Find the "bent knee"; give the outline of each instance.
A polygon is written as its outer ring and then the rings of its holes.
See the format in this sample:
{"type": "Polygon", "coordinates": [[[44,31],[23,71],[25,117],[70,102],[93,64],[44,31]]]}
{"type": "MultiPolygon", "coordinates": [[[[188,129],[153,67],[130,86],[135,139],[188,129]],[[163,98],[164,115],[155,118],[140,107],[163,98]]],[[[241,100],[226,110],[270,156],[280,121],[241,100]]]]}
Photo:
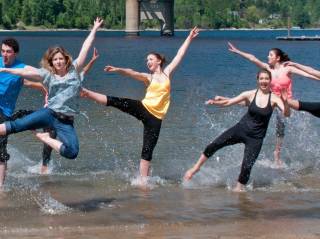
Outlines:
{"type": "Polygon", "coordinates": [[[67,147],[64,145],[62,145],[60,149],[60,154],[64,157],[70,159],[74,159],[78,156],[79,150],[79,148],[77,147],[67,147]]]}
{"type": "Polygon", "coordinates": [[[71,159],[76,159],[78,155],[78,152],[71,152],[67,154],[66,158],[71,159]]]}

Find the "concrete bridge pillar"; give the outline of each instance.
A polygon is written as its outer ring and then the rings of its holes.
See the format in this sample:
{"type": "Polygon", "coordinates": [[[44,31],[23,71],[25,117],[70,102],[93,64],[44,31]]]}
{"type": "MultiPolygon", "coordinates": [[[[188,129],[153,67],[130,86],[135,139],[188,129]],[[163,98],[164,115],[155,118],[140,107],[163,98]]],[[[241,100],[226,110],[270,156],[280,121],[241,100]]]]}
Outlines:
{"type": "Polygon", "coordinates": [[[125,31],[127,35],[135,35],[133,36],[139,35],[140,14],[140,12],[139,4],[138,0],[126,0],[126,29],[125,31]]]}
{"type": "Polygon", "coordinates": [[[126,0],[126,31],[127,35],[139,35],[139,28],[141,20],[147,20],[158,19],[160,26],[160,31],[161,35],[165,35],[170,36],[174,35],[174,0],[126,0]]]}

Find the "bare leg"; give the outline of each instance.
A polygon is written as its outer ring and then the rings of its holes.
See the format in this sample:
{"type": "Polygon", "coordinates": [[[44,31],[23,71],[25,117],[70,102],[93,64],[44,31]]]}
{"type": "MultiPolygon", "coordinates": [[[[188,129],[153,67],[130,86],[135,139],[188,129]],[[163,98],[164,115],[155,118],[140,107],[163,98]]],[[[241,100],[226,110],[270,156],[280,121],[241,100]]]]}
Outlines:
{"type": "Polygon", "coordinates": [[[104,105],[108,104],[107,103],[107,96],[93,91],[89,90],[85,88],[82,88],[81,93],[80,91],[80,96],[83,98],[87,98],[93,100],[97,103],[104,105]]]}
{"type": "Polygon", "coordinates": [[[0,135],[6,135],[6,128],[4,123],[0,124],[0,135]]]}
{"type": "Polygon", "coordinates": [[[40,175],[41,174],[43,175],[48,174],[48,166],[46,165],[41,165],[40,171],[40,175]]]}
{"type": "Polygon", "coordinates": [[[45,143],[51,147],[53,149],[59,153],[60,153],[60,150],[62,143],[61,141],[51,138],[49,133],[48,132],[42,133],[38,132],[34,134],[36,135],[36,137],[41,141],[44,143],[45,143]]]}
{"type": "Polygon", "coordinates": [[[280,158],[280,154],[283,141],[283,137],[277,137],[276,140],[276,142],[274,154],[274,159],[275,161],[277,166],[280,167],[282,166],[282,162],[280,158]]]}
{"type": "Polygon", "coordinates": [[[140,164],[140,176],[143,177],[148,177],[149,175],[150,163],[151,162],[143,159],[141,159],[140,164]]]}
{"type": "Polygon", "coordinates": [[[147,186],[147,182],[149,174],[150,166],[150,161],[149,161],[142,159],[140,161],[140,171],[139,186],[143,188],[141,189],[147,189],[143,187],[147,186]]]}
{"type": "Polygon", "coordinates": [[[0,162],[0,190],[2,189],[5,179],[7,167],[7,162],[0,162]]]}
{"type": "Polygon", "coordinates": [[[295,110],[299,110],[299,105],[300,107],[299,102],[298,100],[289,99],[287,100],[289,105],[289,106],[295,110]]]}
{"type": "Polygon", "coordinates": [[[196,164],[186,172],[184,176],[184,180],[191,180],[191,179],[195,173],[196,174],[199,171],[201,167],[208,158],[203,154],[202,153],[196,164]]]}
{"type": "Polygon", "coordinates": [[[245,192],[245,185],[244,185],[239,182],[238,181],[235,187],[234,187],[232,191],[235,192],[245,192]]]}
{"type": "Polygon", "coordinates": [[[277,109],[276,114],[276,141],[274,153],[274,159],[277,166],[277,167],[281,167],[282,163],[280,155],[285,134],[285,122],[283,117],[277,109]]]}

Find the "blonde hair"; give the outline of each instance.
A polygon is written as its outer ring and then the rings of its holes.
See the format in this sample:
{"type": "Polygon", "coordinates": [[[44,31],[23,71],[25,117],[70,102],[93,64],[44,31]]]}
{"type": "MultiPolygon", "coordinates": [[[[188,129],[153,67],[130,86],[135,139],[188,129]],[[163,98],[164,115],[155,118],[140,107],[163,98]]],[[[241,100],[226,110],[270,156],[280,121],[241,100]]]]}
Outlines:
{"type": "Polygon", "coordinates": [[[63,47],[59,46],[54,46],[56,47],[51,47],[47,49],[41,60],[40,65],[42,67],[53,73],[56,73],[52,63],[53,58],[57,53],[61,53],[64,57],[66,61],[66,69],[68,72],[72,64],[72,57],[63,47]]]}

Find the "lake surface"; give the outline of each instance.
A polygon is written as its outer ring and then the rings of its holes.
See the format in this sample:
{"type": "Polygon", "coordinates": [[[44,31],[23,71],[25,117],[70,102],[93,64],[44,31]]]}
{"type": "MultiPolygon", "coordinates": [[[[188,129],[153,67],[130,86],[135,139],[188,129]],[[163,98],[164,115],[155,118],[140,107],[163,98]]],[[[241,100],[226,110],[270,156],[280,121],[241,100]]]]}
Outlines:
{"type": "MultiPolygon", "coordinates": [[[[220,108],[203,104],[207,99],[216,95],[235,96],[241,92],[256,87],[256,66],[240,57],[229,52],[227,46],[228,39],[242,50],[250,52],[266,62],[269,48],[277,47],[287,52],[292,60],[320,69],[320,51],[319,42],[290,42],[274,40],[277,35],[285,35],[287,31],[204,31],[192,44],[183,61],[172,78],[172,90],[170,110],[162,125],[162,129],[152,162],[152,175],[149,189],[143,190],[136,186],[137,174],[142,142],[142,124],[135,119],[115,109],[101,106],[89,101],[81,100],[81,112],[75,123],[80,142],[80,154],[75,161],[65,159],[53,153],[49,176],[42,176],[38,173],[41,160],[42,144],[29,132],[13,135],[9,138],[10,159],[5,192],[0,195],[0,235],[9,237],[15,233],[22,234],[49,235],[52,230],[62,231],[68,228],[73,232],[98,227],[108,227],[112,234],[134,226],[132,238],[140,238],[146,227],[158,226],[158,231],[166,231],[169,225],[222,225],[249,221],[296,220],[320,220],[320,176],[319,119],[302,112],[296,112],[288,119],[282,157],[285,163],[283,169],[277,169],[272,161],[275,139],[275,116],[271,121],[260,156],[253,169],[246,194],[237,195],[231,192],[240,171],[244,146],[240,145],[224,148],[212,157],[190,183],[182,183],[183,174],[198,158],[205,146],[221,133],[238,122],[247,109],[239,107],[220,108]]],[[[100,53],[100,57],[86,78],[85,87],[106,94],[142,100],[145,92],[144,84],[119,75],[102,72],[105,65],[111,65],[132,68],[142,72],[147,71],[145,59],[148,52],[156,51],[164,54],[168,61],[173,58],[187,33],[179,31],[173,38],[159,37],[151,33],[136,37],[126,37],[122,34],[99,32],[94,45],[100,53]]],[[[45,50],[52,45],[62,45],[76,57],[87,32],[52,32],[20,33],[1,33],[1,38],[10,34],[18,39],[21,45],[20,59],[30,65],[37,66],[45,50]]],[[[293,87],[295,98],[310,101],[319,101],[320,82],[294,76],[293,87]]],[[[37,109],[43,106],[43,96],[34,90],[24,89],[21,94],[16,109],[37,109]]],[[[317,35],[320,31],[300,32],[304,35],[317,35]]],[[[250,228],[245,227],[240,229],[243,233],[250,232],[250,228]]],[[[169,238],[163,234],[151,238],[169,238]]],[[[105,238],[102,234],[92,238],[105,238]]]]}

